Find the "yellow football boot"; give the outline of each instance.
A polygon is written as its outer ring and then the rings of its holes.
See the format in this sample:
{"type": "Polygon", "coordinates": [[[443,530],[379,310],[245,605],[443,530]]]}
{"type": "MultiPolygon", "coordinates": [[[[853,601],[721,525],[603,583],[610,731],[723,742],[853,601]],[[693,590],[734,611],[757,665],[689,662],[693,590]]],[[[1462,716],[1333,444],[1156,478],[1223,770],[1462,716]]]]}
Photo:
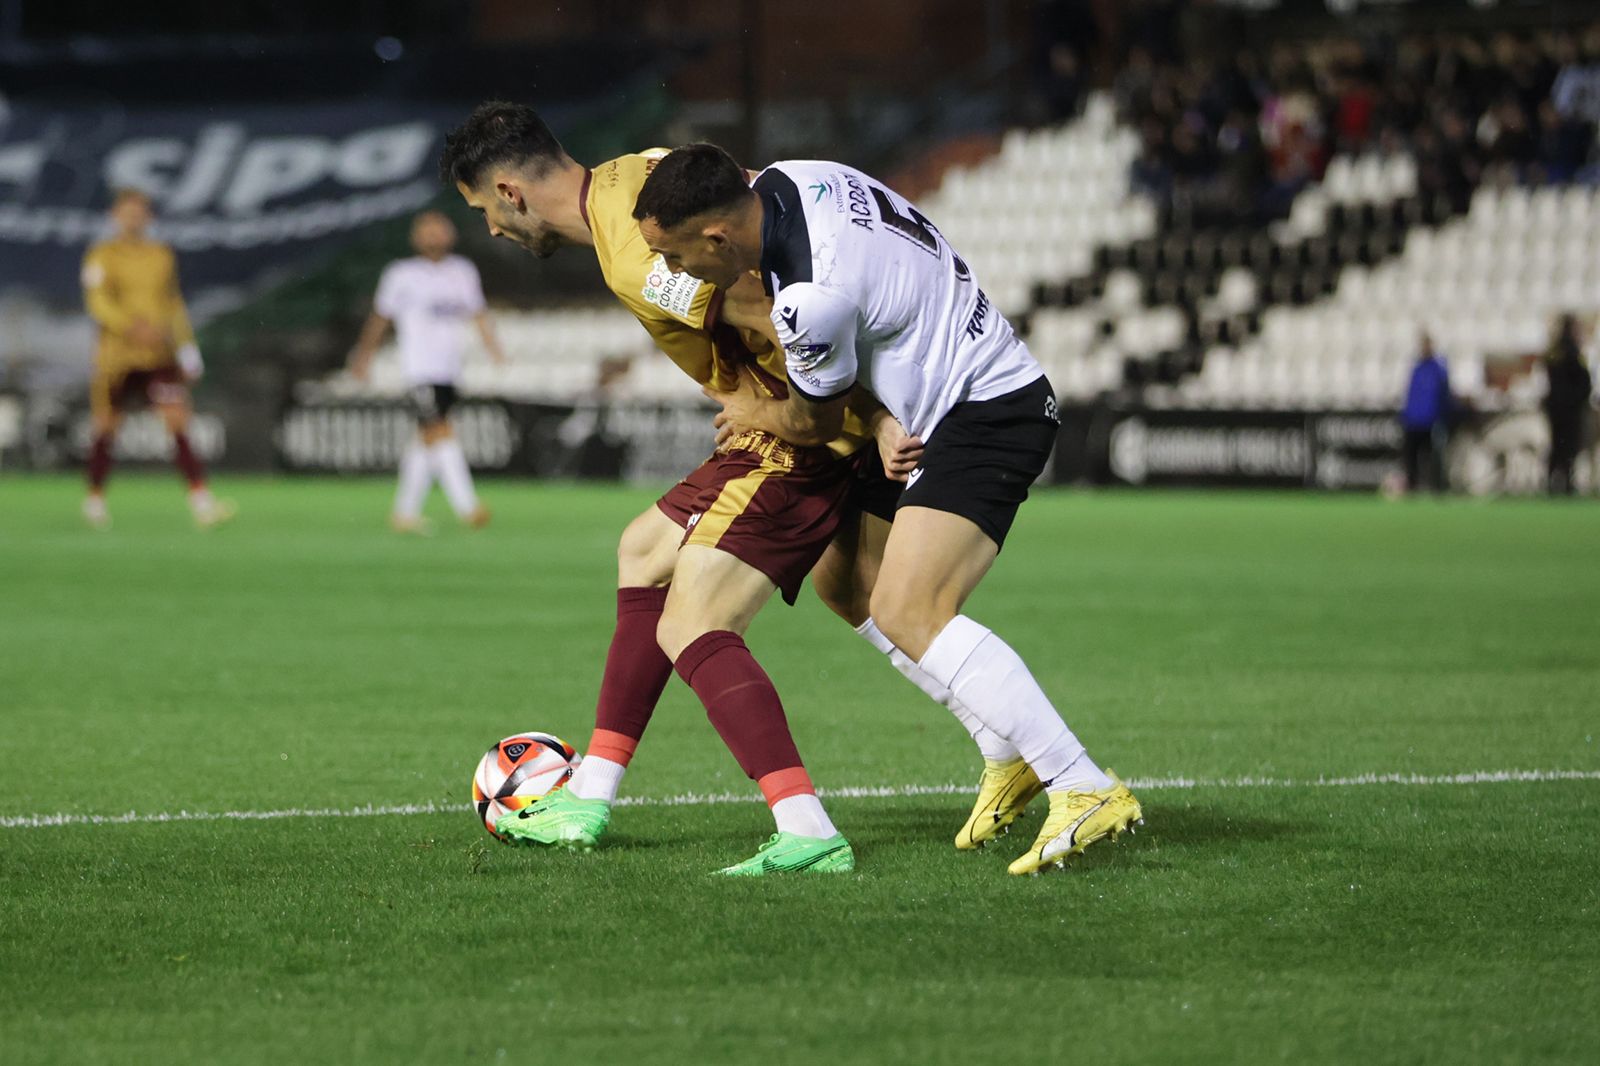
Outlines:
{"type": "Polygon", "coordinates": [[[1125,830],[1132,832],[1134,824],[1143,824],[1142,809],[1137,799],[1115,774],[1108,770],[1113,783],[1110,787],[1095,791],[1049,792],[1050,812],[1036,840],[1026,853],[1010,864],[1008,868],[1010,874],[1035,874],[1050,866],[1064,866],[1067,859],[1081,852],[1091,844],[1109,836],[1113,841],[1125,830]]]}
{"type": "Polygon", "coordinates": [[[1021,757],[1005,763],[987,760],[978,784],[978,796],[968,819],[955,837],[955,848],[962,850],[979,848],[992,839],[1007,832],[1011,823],[1022,814],[1026,806],[1043,788],[1039,778],[1021,757]]]}

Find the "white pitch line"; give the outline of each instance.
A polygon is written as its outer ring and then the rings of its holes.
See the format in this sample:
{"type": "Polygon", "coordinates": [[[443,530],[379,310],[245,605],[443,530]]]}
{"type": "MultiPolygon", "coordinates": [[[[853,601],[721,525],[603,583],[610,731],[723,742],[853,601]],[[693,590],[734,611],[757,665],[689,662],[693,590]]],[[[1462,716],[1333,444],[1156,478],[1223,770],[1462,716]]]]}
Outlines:
{"type": "MultiPolygon", "coordinates": [[[[1376,773],[1339,777],[1300,778],[1244,777],[1207,779],[1180,777],[1129,779],[1129,787],[1145,791],[1184,791],[1210,789],[1310,789],[1387,785],[1440,787],[1484,784],[1600,781],[1600,770],[1499,770],[1437,775],[1406,773],[1376,773]]],[[[351,808],[295,808],[261,811],[186,811],[146,813],[130,812],[112,815],[63,813],[0,816],[0,828],[41,828],[76,825],[117,825],[153,823],[420,815],[470,810],[471,804],[423,803],[388,806],[371,805],[351,808]]],[[[857,786],[819,789],[819,796],[832,799],[894,798],[970,793],[973,786],[964,782],[931,785],[857,786]]],[[[621,797],[616,806],[650,807],[697,806],[762,802],[759,794],[744,792],[688,793],[662,797],[621,797]]]]}

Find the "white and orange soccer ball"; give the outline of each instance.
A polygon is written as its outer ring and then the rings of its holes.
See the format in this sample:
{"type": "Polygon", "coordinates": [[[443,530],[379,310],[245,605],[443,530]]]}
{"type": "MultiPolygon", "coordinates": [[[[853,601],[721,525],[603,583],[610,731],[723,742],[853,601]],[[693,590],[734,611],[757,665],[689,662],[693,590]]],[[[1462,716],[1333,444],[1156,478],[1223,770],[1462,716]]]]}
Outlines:
{"type": "Polygon", "coordinates": [[[486,830],[499,839],[494,826],[501,816],[521,809],[565,785],[581,761],[581,756],[574,747],[554,735],[540,732],[526,732],[507,737],[490,747],[479,763],[473,777],[473,798],[476,811],[486,830]]]}

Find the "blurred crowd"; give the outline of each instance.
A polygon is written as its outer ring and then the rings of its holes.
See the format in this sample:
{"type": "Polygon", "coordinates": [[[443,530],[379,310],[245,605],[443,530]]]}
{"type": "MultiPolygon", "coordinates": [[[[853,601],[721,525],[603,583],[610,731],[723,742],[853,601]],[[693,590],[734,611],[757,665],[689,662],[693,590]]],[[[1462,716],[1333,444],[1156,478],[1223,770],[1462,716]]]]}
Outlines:
{"type": "Polygon", "coordinates": [[[1411,153],[1417,161],[1421,193],[1443,196],[1461,210],[1479,182],[1538,183],[1600,180],[1595,144],[1596,119],[1600,119],[1600,22],[1584,31],[1480,36],[1440,33],[1388,38],[1342,38],[1279,44],[1264,52],[1239,47],[1240,38],[1201,21],[1182,33],[1146,33],[1131,39],[1112,83],[1120,110],[1141,132],[1143,149],[1133,166],[1133,183],[1170,209],[1174,219],[1260,221],[1280,216],[1303,186],[1318,179],[1336,153],[1411,153]]]}

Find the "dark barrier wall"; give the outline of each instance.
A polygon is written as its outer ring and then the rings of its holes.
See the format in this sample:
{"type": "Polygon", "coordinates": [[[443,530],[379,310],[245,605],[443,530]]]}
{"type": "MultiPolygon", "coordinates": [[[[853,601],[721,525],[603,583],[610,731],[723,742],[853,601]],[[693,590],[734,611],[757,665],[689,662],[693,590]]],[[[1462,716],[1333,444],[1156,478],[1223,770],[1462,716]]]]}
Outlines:
{"type": "MultiPolygon", "coordinates": [[[[1044,479],[1060,484],[1374,491],[1400,469],[1400,434],[1391,412],[1171,410],[1081,406],[1064,408],[1055,461],[1044,479]]],[[[459,404],[453,416],[470,463],[481,472],[536,478],[589,478],[669,484],[703,460],[712,450],[711,408],[688,405],[625,403],[539,403],[470,399],[459,404]]],[[[373,474],[392,472],[416,429],[413,413],[400,401],[292,403],[273,417],[268,409],[200,406],[192,436],[203,458],[222,469],[275,469],[290,473],[373,474]]],[[[1452,488],[1475,494],[1541,492],[1549,440],[1544,418],[1536,412],[1475,413],[1456,429],[1448,449],[1447,470],[1452,488]]],[[[19,397],[0,397],[0,467],[66,468],[82,464],[89,442],[88,410],[83,403],[25,402],[19,397]]],[[[156,416],[143,411],[130,417],[118,441],[119,461],[165,463],[171,446],[156,416]]],[[[1579,460],[1578,478],[1592,492],[1600,461],[1590,453],[1579,460]]]]}
{"type": "MultiPolygon", "coordinates": [[[[1062,408],[1063,421],[1055,466],[1055,481],[1082,484],[1197,487],[1306,488],[1328,490],[1375,490],[1401,468],[1401,434],[1394,412],[1218,410],[1190,410],[1081,406],[1062,408]]],[[[1542,491],[1548,435],[1543,418],[1533,411],[1471,414],[1452,434],[1446,467],[1452,488],[1473,493],[1528,493],[1542,491]]]]}

